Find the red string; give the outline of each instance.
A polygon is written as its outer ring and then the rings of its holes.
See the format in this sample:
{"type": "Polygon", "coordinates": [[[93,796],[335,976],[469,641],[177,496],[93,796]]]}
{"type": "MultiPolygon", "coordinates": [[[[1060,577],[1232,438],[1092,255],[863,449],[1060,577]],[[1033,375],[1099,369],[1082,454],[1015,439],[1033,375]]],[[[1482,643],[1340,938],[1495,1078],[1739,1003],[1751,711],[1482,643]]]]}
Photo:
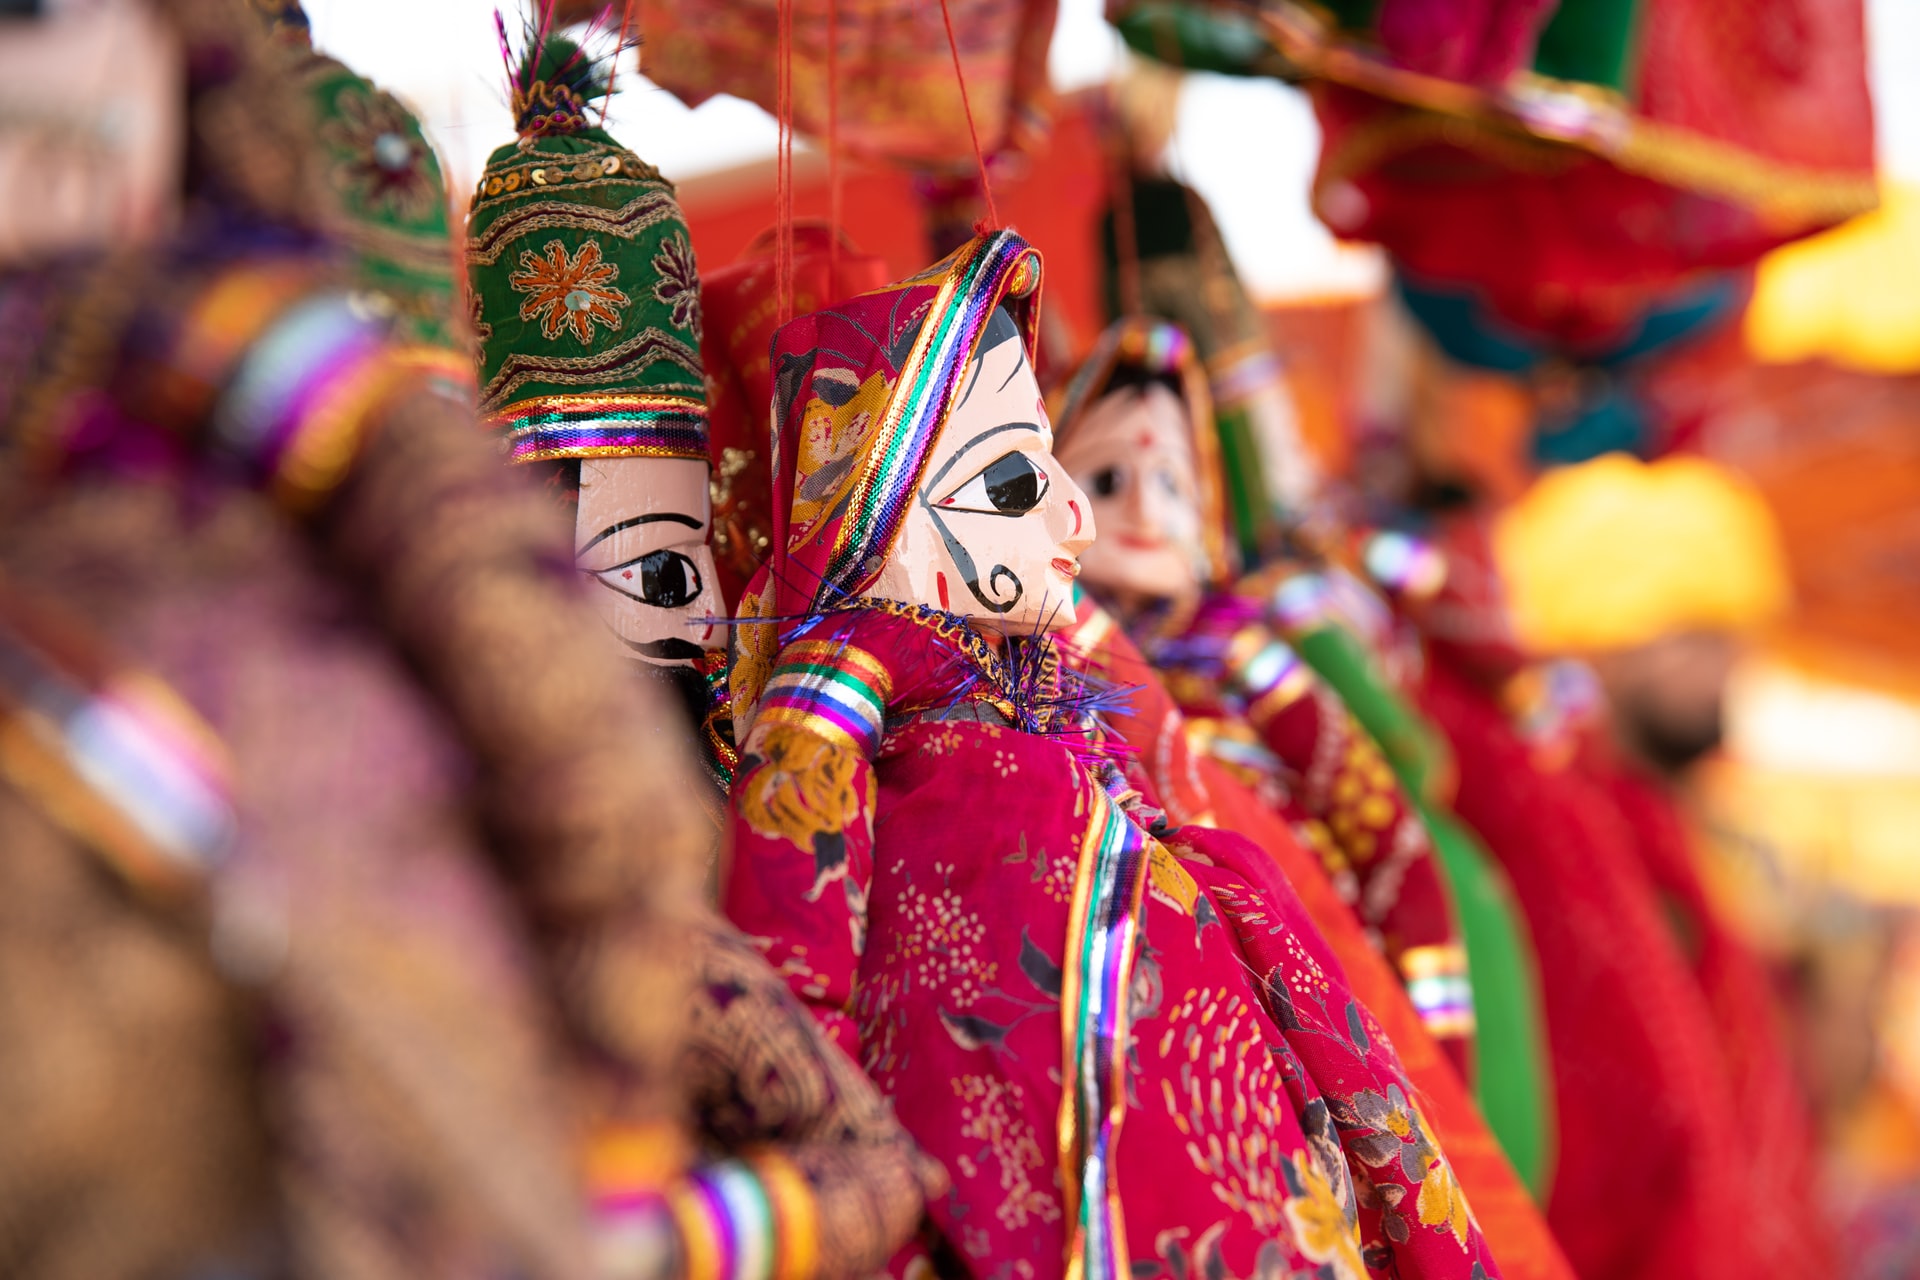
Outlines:
{"type": "Polygon", "coordinates": [[[777,236],[776,241],[776,291],[780,324],[791,320],[794,311],[793,268],[793,188],[792,165],[793,126],[793,0],[778,0],[777,99],[776,106],[779,129],[779,148],[776,167],[777,236]]]}
{"type": "MultiPolygon", "coordinates": [[[[625,0],[613,63],[609,71],[605,103],[610,106],[620,63],[619,53],[624,51],[634,31],[634,11],[636,0],[625,0]]],[[[638,40],[632,40],[635,51],[636,71],[639,68],[638,40]]],[[[604,121],[606,105],[602,109],[604,121]]],[[[611,11],[610,5],[607,12],[611,11]]]]}
{"type": "Polygon", "coordinates": [[[838,0],[828,0],[827,15],[827,47],[828,105],[827,139],[829,174],[829,289],[837,293],[839,245],[842,208],[842,181],[838,135],[839,97],[839,77],[838,0]]]}
{"type": "Polygon", "coordinates": [[[983,150],[980,143],[956,41],[948,0],[940,0],[941,10],[961,96],[963,108],[976,161],[981,188],[987,208],[987,216],[984,223],[975,227],[978,232],[997,228],[1001,225],[993,197],[983,150]]]}

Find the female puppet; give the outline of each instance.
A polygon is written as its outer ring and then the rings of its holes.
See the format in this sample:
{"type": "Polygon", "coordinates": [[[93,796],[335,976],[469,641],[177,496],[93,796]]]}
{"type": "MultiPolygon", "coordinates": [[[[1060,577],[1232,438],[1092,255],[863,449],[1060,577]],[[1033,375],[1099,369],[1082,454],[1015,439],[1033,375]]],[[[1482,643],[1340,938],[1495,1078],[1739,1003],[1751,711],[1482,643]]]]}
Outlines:
{"type": "Polygon", "coordinates": [[[1183,331],[1163,321],[1124,319],[1107,330],[1069,388],[1061,408],[1058,452],[1063,466],[1086,491],[1106,536],[1084,557],[1082,586],[1122,622],[1186,714],[1189,739],[1267,797],[1313,848],[1402,973],[1430,1031],[1453,1051],[1464,1070],[1473,1025],[1464,954],[1426,831],[1373,744],[1339,700],[1252,612],[1227,593],[1221,479],[1203,372],[1183,331]]]}
{"type": "Polygon", "coordinates": [[[1429,1029],[1463,1062],[1471,1038],[1479,1098],[1510,1157],[1536,1188],[1542,1161],[1533,1005],[1507,976],[1520,968],[1508,903],[1489,892],[1482,856],[1443,815],[1408,798],[1365,726],[1308,662],[1267,626],[1265,592],[1226,582],[1222,474],[1203,373],[1182,331],[1161,321],[1128,318],[1110,327],[1067,390],[1061,409],[1061,460],[1086,487],[1107,536],[1086,558],[1081,586],[1112,608],[1186,713],[1195,744],[1265,793],[1351,885],[1360,916],[1379,931],[1429,1029]],[[1467,950],[1475,960],[1469,989],[1467,950]]]}
{"type": "Polygon", "coordinates": [[[784,326],[774,345],[775,497],[771,558],[744,601],[733,679],[744,753],[733,793],[735,853],[724,895],[729,913],[878,1082],[915,1138],[946,1165],[955,1186],[931,1205],[935,1250],[977,1274],[1117,1280],[1137,1274],[1490,1276],[1495,1270],[1460,1189],[1372,1016],[1353,999],[1298,902],[1251,845],[1225,832],[1159,827],[1114,767],[1086,690],[1062,667],[1049,630],[1071,623],[1069,592],[1095,528],[1088,501],[1050,452],[1051,430],[1028,360],[1038,305],[1039,256],[1011,231],[977,237],[926,273],[784,326]]]}

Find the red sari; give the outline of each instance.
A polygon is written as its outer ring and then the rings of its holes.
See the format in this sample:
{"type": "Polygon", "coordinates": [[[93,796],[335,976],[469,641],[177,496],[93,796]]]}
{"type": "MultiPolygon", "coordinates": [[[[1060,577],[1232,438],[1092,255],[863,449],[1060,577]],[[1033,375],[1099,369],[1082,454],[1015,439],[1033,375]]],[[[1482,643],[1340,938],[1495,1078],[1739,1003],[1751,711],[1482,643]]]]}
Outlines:
{"type": "Polygon", "coordinates": [[[1356,997],[1375,1015],[1385,1029],[1463,1185],[1471,1188],[1476,1217],[1506,1276],[1531,1280],[1571,1280],[1572,1270],[1471,1097],[1456,1067],[1427,1029],[1396,973],[1321,865],[1270,804],[1217,761],[1193,751],[1183,715],[1152,668],[1108,614],[1084,601],[1068,646],[1111,683],[1134,690],[1128,707],[1109,716],[1110,725],[1128,742],[1128,777],[1176,823],[1221,827],[1252,839],[1293,889],[1347,975],[1356,997]]]}
{"type": "Polygon", "coordinates": [[[1225,832],[1161,827],[1120,775],[1088,700],[1045,635],[990,644],[963,619],[921,605],[859,600],[878,573],[990,309],[1005,304],[1031,334],[1038,256],[1005,231],[971,242],[924,276],[789,324],[776,339],[776,527],[769,567],[748,593],[734,681],[746,743],[733,797],[734,859],[723,895],[728,912],[889,1095],[901,1120],[954,1181],[929,1212],[945,1257],[978,1274],[1123,1280],[1134,1275],[1490,1276],[1496,1273],[1451,1167],[1435,1142],[1379,1023],[1355,998],[1297,899],[1255,847],[1225,832]]]}

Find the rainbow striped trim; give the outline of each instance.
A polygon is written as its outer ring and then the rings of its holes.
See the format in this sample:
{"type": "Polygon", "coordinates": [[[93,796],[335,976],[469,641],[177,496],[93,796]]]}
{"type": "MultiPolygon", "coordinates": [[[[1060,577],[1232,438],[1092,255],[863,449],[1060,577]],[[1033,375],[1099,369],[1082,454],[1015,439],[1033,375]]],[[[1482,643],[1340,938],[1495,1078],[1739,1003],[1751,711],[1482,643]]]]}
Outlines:
{"type": "Polygon", "coordinates": [[[724,1160],[693,1171],[664,1198],[678,1236],[685,1280],[806,1280],[790,1255],[796,1246],[817,1261],[817,1241],[811,1195],[796,1172],[791,1175],[797,1186],[783,1185],[778,1192],[754,1168],[739,1160],[724,1160]],[[801,1204],[794,1196],[804,1197],[805,1224],[797,1223],[794,1239],[782,1239],[780,1228],[801,1204]]]}
{"type": "Polygon", "coordinates": [[[1335,568],[1324,571],[1305,573],[1288,578],[1274,590],[1268,602],[1268,615],[1273,625],[1289,636],[1297,636],[1330,625],[1340,626],[1365,642],[1382,642],[1393,633],[1393,616],[1379,596],[1346,571],[1335,568]]]}
{"type": "Polygon", "coordinates": [[[884,415],[866,451],[862,471],[848,498],[847,513],[839,522],[815,601],[852,599],[879,571],[896,539],[933,446],[946,419],[950,401],[994,309],[1006,296],[1028,296],[1040,287],[1040,254],[1013,231],[1003,230],[971,242],[956,254],[891,392],[884,415]]]}
{"type": "Polygon", "coordinates": [[[843,641],[809,640],[787,645],[763,692],[754,725],[779,724],[797,728],[869,757],[877,753],[884,728],[886,706],[892,692],[891,678],[885,666],[870,653],[843,641]]]}
{"type": "Polygon", "coordinates": [[[1401,955],[1399,963],[1409,998],[1427,1029],[1437,1037],[1459,1038],[1471,1035],[1475,1031],[1476,1020],[1466,953],[1462,946],[1455,944],[1437,944],[1409,948],[1401,955]]]}
{"type": "Polygon", "coordinates": [[[1429,600],[1444,587],[1448,574],[1448,564],[1443,552],[1426,541],[1398,531],[1384,530],[1375,533],[1366,539],[1361,549],[1361,559],[1370,577],[1390,594],[1416,601],[1429,600]]]}
{"type": "Polygon", "coordinates": [[[1256,724],[1264,724],[1308,693],[1313,684],[1313,673],[1291,647],[1261,627],[1246,627],[1233,637],[1224,660],[1224,687],[1229,696],[1245,704],[1247,717],[1256,724]]]}
{"type": "Polygon", "coordinates": [[[516,463],[569,458],[646,457],[709,460],[707,406],[693,398],[656,394],[551,395],[518,401],[488,416],[488,422],[503,433],[510,459],[516,463]]]}
{"type": "Polygon", "coordinates": [[[344,475],[355,451],[366,417],[394,376],[381,330],[344,291],[313,294],[288,308],[248,347],[211,417],[212,442],[218,450],[243,461],[260,479],[268,479],[291,494],[321,494],[344,475]]]}
{"type": "Polygon", "coordinates": [[[134,887],[160,900],[173,900],[197,888],[229,858],[238,825],[230,801],[225,749],[210,727],[171,689],[153,677],[133,671],[118,671],[98,688],[89,688],[23,635],[0,624],[0,777],[42,800],[49,815],[91,845],[134,887]]]}
{"type": "Polygon", "coordinates": [[[1063,1075],[1065,1080],[1058,1123],[1058,1155],[1072,1235],[1067,1262],[1067,1280],[1126,1280],[1130,1273],[1123,1207],[1111,1174],[1126,1103],[1124,1047],[1129,1033],[1129,996],[1139,939],[1141,906],[1153,842],[1100,786],[1090,780],[1086,786],[1093,804],[1078,859],[1068,932],[1062,999],[1063,1075]]]}

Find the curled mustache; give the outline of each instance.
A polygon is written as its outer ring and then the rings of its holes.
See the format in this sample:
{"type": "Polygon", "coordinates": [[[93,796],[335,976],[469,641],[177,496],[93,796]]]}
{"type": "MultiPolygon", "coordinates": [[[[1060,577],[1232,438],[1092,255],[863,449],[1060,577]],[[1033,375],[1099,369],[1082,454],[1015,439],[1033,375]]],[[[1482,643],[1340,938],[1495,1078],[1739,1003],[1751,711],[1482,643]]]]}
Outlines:
{"type": "Polygon", "coordinates": [[[621,642],[642,656],[661,661],[698,661],[705,651],[699,646],[683,639],[673,638],[637,642],[621,638],[621,642]]]}

